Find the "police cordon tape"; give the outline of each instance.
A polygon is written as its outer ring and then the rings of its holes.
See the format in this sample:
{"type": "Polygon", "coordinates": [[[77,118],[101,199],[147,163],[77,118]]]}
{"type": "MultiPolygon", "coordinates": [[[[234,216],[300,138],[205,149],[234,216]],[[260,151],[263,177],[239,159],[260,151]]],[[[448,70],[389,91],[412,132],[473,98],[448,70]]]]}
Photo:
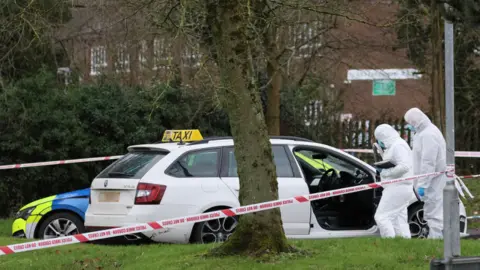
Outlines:
{"type": "MultiPolygon", "coordinates": [[[[37,167],[58,165],[69,164],[82,163],[98,161],[102,161],[115,160],[120,158],[124,155],[117,155],[115,156],[111,156],[97,157],[77,159],[51,161],[30,163],[16,164],[4,165],[0,165],[0,170],[16,169],[25,168],[37,167]]],[[[455,154],[456,157],[480,157],[480,152],[457,151],[455,154]]],[[[369,149],[340,149],[345,152],[356,153],[373,153],[373,150],[369,149]]]]}
{"type": "Polygon", "coordinates": [[[52,161],[42,162],[28,163],[18,164],[4,165],[0,165],[0,170],[15,169],[23,168],[36,167],[48,166],[57,165],[67,164],[84,163],[89,162],[100,161],[115,160],[120,158],[124,155],[118,155],[116,156],[108,156],[102,157],[84,158],[80,159],[62,160],[52,161]]]}
{"type": "Polygon", "coordinates": [[[458,176],[459,178],[463,179],[467,179],[476,178],[480,177],[480,174],[475,174],[477,175],[472,175],[458,176]]]}
{"type": "Polygon", "coordinates": [[[441,175],[454,170],[437,172],[389,180],[381,182],[361,185],[305,195],[301,195],[289,198],[271,201],[210,212],[193,215],[138,224],[116,228],[87,233],[79,234],[52,239],[35,241],[19,244],[13,244],[5,246],[0,246],[1,255],[5,255],[54,247],[87,242],[138,233],[163,229],[173,226],[181,224],[202,222],[216,219],[241,215],[277,208],[287,205],[305,203],[312,201],[317,200],[374,189],[391,184],[419,179],[424,177],[441,175]]]}
{"type": "MultiPolygon", "coordinates": [[[[480,157],[480,152],[474,151],[456,151],[455,153],[455,157],[473,157],[477,158],[480,157]]],[[[369,149],[340,149],[345,152],[356,153],[373,153],[373,150],[369,149]]]]}

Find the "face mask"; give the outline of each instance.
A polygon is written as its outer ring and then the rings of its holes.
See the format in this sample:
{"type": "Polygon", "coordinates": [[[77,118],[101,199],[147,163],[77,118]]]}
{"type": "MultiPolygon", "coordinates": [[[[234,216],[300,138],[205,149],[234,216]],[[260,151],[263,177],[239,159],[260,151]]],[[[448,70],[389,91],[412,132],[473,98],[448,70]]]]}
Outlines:
{"type": "Polygon", "coordinates": [[[409,129],[411,132],[415,132],[416,131],[415,127],[409,124],[406,126],[408,130],[409,129]]]}
{"type": "Polygon", "coordinates": [[[380,147],[385,150],[386,148],[383,142],[382,142],[378,140],[377,139],[377,143],[381,146],[380,147]]]}

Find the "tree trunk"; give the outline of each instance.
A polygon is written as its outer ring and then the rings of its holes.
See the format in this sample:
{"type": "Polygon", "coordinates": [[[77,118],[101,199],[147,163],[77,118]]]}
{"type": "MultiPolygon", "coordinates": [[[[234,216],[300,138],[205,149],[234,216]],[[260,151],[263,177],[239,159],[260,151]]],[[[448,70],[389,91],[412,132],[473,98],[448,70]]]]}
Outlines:
{"type": "Polygon", "coordinates": [[[282,86],[282,79],[283,79],[280,68],[280,64],[277,58],[279,57],[278,47],[276,43],[276,38],[277,32],[275,26],[270,26],[270,30],[266,31],[265,38],[265,49],[267,56],[267,74],[270,79],[270,82],[267,89],[267,106],[266,121],[269,135],[280,135],[280,93],[282,86]]]}
{"type": "MultiPolygon", "coordinates": [[[[240,189],[239,200],[241,205],[256,203],[278,199],[278,187],[275,166],[272,159],[272,153],[263,112],[253,63],[255,31],[248,28],[252,26],[251,19],[257,8],[265,8],[265,1],[255,1],[253,8],[248,2],[237,0],[209,0],[207,6],[207,30],[206,43],[213,54],[219,67],[222,84],[219,94],[228,113],[232,133],[235,145],[235,156],[238,166],[238,173],[240,180],[240,189]]],[[[217,255],[243,255],[260,256],[266,254],[274,254],[291,250],[284,233],[279,209],[275,209],[242,216],[235,233],[221,246],[211,252],[217,255]]]]}
{"type": "Polygon", "coordinates": [[[282,76],[279,69],[279,65],[277,60],[268,60],[267,67],[267,74],[271,81],[267,89],[267,110],[266,121],[269,135],[280,135],[280,92],[282,85],[282,76]]]}
{"type": "Polygon", "coordinates": [[[443,20],[440,11],[435,2],[437,0],[432,0],[432,30],[431,34],[432,50],[432,66],[431,75],[432,97],[431,109],[433,122],[445,135],[445,102],[444,67],[443,32],[443,20]]]}

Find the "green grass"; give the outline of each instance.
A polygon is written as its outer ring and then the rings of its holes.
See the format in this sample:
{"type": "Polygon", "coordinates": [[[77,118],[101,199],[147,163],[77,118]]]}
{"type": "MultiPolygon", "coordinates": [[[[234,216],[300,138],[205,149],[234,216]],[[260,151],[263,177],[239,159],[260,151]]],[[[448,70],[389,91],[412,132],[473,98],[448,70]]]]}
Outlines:
{"type": "MultiPolygon", "coordinates": [[[[480,215],[480,178],[476,178],[472,179],[465,179],[464,182],[465,184],[469,189],[474,197],[473,199],[463,199],[463,201],[465,205],[467,213],[467,216],[475,215],[475,212],[479,212],[476,215],[480,215]]],[[[469,220],[468,228],[480,228],[480,220],[469,220]]],[[[464,195],[469,198],[467,194],[464,195]]]]}
{"type": "Polygon", "coordinates": [[[0,219],[0,238],[4,238],[12,236],[11,235],[11,231],[13,220],[14,219],[0,219]]]}
{"type": "MultiPolygon", "coordinates": [[[[368,238],[352,238],[348,239],[294,241],[290,242],[300,249],[308,251],[310,255],[298,255],[284,254],[262,262],[247,258],[238,257],[216,258],[207,258],[203,256],[214,245],[178,245],[156,244],[138,246],[134,245],[122,246],[79,244],[9,255],[0,257],[0,269],[104,269],[206,269],[210,270],[223,269],[366,269],[428,269],[430,260],[434,257],[442,256],[444,244],[440,241],[368,238]]],[[[0,229],[7,230],[0,232],[0,245],[4,245],[26,241],[8,237],[11,220],[2,220],[0,224],[0,229]]],[[[462,240],[462,255],[480,255],[480,241],[472,240],[462,240]]]]}
{"type": "MultiPolygon", "coordinates": [[[[191,269],[332,269],[427,269],[431,258],[442,256],[442,241],[368,238],[351,239],[292,241],[299,248],[310,251],[310,255],[291,255],[287,254],[275,257],[268,261],[261,262],[246,258],[237,257],[219,258],[206,258],[202,256],[213,246],[195,245],[162,245],[124,246],[106,246],[87,244],[80,244],[48,249],[5,256],[0,258],[0,269],[64,269],[191,269]]],[[[462,240],[462,255],[479,255],[480,241],[470,240],[462,240]]],[[[0,239],[0,244],[7,244],[12,243],[12,239],[4,237],[0,239]]]]}
{"type": "MultiPolygon", "coordinates": [[[[309,255],[294,255],[286,254],[262,262],[247,258],[238,257],[216,258],[207,258],[203,256],[213,245],[174,245],[158,244],[138,246],[134,245],[124,246],[115,246],[84,244],[78,244],[10,255],[0,257],[0,269],[96,269],[200,269],[214,270],[219,269],[365,269],[428,269],[430,260],[434,257],[441,257],[443,253],[443,241],[367,238],[354,238],[348,239],[291,241],[292,244],[303,250],[309,251],[309,255]]],[[[27,241],[10,238],[11,220],[0,220],[0,245],[5,245],[27,241]]],[[[480,241],[474,240],[462,240],[462,256],[469,256],[480,255],[480,241]]],[[[464,201],[467,208],[468,215],[472,215],[474,211],[480,211],[480,198],[464,201]]],[[[474,195],[480,194],[480,179],[469,179],[464,181],[474,195]]],[[[480,227],[480,222],[470,221],[468,227],[480,227]]]]}

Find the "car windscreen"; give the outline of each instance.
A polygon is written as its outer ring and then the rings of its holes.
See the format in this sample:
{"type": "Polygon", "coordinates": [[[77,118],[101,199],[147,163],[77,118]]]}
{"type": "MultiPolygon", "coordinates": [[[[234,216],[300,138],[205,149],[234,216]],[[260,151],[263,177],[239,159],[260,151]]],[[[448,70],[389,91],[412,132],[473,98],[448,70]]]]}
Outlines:
{"type": "Polygon", "coordinates": [[[108,167],[97,176],[97,178],[128,178],[137,179],[141,178],[159,161],[168,154],[168,152],[150,151],[134,151],[127,154],[117,161],[108,167]]]}

